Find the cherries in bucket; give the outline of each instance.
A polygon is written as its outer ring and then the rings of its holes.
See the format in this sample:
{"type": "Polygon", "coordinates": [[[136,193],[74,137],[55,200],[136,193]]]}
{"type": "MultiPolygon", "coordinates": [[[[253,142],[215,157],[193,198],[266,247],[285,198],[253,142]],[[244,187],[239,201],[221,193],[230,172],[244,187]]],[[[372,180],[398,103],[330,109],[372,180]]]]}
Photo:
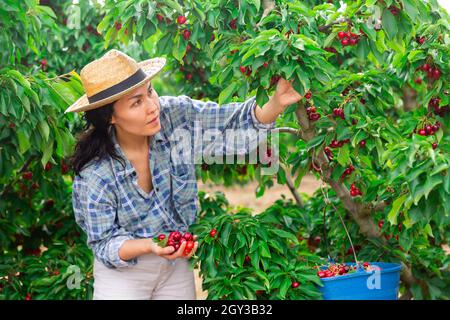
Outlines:
{"type": "Polygon", "coordinates": [[[161,234],[154,238],[153,237],[154,242],[158,244],[159,246],[164,247],[171,246],[175,248],[175,251],[177,251],[183,242],[186,242],[186,246],[184,252],[183,252],[185,256],[189,255],[194,247],[194,237],[191,233],[187,232],[183,234],[178,231],[171,231],[168,236],[165,234],[161,234]]]}
{"type": "MultiPolygon", "coordinates": [[[[353,273],[357,271],[357,269],[356,265],[351,266],[344,263],[330,263],[325,267],[320,269],[317,273],[317,275],[321,278],[328,278],[338,276],[340,276],[353,273]]],[[[372,266],[367,262],[363,262],[362,266],[365,271],[370,271],[374,270],[372,266]]]]}

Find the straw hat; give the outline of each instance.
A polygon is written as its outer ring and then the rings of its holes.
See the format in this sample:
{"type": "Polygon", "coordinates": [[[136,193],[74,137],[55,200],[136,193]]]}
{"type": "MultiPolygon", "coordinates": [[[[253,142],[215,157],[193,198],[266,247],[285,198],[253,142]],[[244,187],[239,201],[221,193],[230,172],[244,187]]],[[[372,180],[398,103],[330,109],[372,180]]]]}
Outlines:
{"type": "Polygon", "coordinates": [[[109,51],[102,57],[87,64],[81,71],[80,76],[82,84],[86,93],[70,106],[66,109],[65,113],[70,112],[78,112],[91,110],[105,105],[117,100],[124,95],[151,79],[159,73],[166,63],[166,59],[161,57],[146,60],[138,63],[123,52],[114,49],[109,51]]]}

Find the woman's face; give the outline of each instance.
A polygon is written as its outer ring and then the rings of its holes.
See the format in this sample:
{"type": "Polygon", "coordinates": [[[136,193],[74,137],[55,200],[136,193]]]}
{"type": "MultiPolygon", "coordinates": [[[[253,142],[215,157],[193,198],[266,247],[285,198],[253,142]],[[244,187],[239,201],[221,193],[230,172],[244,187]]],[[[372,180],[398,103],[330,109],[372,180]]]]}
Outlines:
{"type": "Polygon", "coordinates": [[[122,97],[114,103],[114,108],[111,123],[115,125],[116,129],[127,133],[142,136],[151,136],[159,132],[161,128],[159,119],[160,107],[158,95],[152,86],[150,80],[141,86],[135,89],[128,94],[122,97]]]}

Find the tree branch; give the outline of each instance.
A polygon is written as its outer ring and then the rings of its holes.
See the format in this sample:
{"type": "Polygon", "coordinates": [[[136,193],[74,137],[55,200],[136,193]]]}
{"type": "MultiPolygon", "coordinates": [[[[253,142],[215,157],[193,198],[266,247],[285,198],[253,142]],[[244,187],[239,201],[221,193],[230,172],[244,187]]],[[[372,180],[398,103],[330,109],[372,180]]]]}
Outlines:
{"type": "Polygon", "coordinates": [[[276,132],[283,133],[290,133],[296,135],[300,135],[301,131],[301,129],[297,129],[288,127],[278,127],[280,128],[275,128],[271,130],[272,133],[276,132]]]}
{"type": "MultiPolygon", "coordinates": [[[[303,201],[301,199],[300,195],[297,190],[296,191],[295,185],[291,178],[289,174],[286,174],[286,180],[288,187],[295,199],[299,207],[304,207],[303,201]]],[[[284,167],[283,169],[285,169],[284,167]]],[[[286,169],[285,171],[287,171],[286,169]]]]}

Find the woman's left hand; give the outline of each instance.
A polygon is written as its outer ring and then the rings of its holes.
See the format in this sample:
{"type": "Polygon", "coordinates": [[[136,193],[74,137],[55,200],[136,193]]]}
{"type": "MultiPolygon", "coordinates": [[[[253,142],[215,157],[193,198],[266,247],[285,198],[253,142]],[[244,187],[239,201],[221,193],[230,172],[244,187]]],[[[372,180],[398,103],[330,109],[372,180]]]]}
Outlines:
{"type": "Polygon", "coordinates": [[[295,90],[290,82],[282,78],[281,77],[277,84],[275,92],[272,98],[282,109],[284,109],[288,106],[297,102],[301,99],[302,99],[302,96],[295,90]]]}

